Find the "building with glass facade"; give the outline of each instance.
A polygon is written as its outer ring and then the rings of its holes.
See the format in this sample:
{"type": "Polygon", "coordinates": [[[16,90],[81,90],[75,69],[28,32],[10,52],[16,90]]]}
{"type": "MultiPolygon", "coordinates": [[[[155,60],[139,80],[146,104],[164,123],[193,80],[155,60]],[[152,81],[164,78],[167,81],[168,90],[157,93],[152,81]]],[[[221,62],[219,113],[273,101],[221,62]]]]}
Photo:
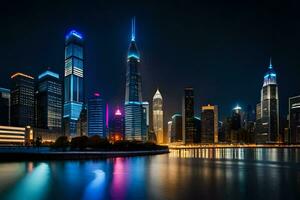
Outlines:
{"type": "Polygon", "coordinates": [[[189,87],[186,87],[184,91],[183,103],[182,110],[182,125],[183,143],[186,144],[190,144],[194,143],[195,132],[194,121],[194,92],[193,88],[189,87]]]}
{"type": "Polygon", "coordinates": [[[37,119],[36,128],[53,129],[62,129],[62,84],[60,79],[59,74],[53,72],[48,70],[39,75],[36,86],[36,121],[37,119]]]}
{"type": "Polygon", "coordinates": [[[202,106],[201,117],[201,143],[211,144],[214,143],[218,143],[218,107],[215,105],[209,105],[209,104],[206,106],[202,106]]]}
{"type": "Polygon", "coordinates": [[[84,102],[84,89],[83,85],[84,79],[84,67],[83,36],[75,30],[71,30],[66,36],[65,41],[65,59],[64,82],[64,106],[63,111],[64,131],[67,136],[73,137],[78,135],[77,130],[77,122],[79,118],[84,102]]]}
{"type": "Polygon", "coordinates": [[[11,125],[14,126],[22,127],[29,126],[35,126],[34,109],[34,78],[31,76],[21,73],[16,73],[11,76],[11,107],[10,111],[11,117],[11,125]]]}
{"type": "Polygon", "coordinates": [[[181,143],[183,139],[182,130],[182,115],[180,114],[175,114],[172,116],[172,120],[171,137],[171,141],[169,142],[174,143],[181,143]]]}
{"type": "Polygon", "coordinates": [[[289,100],[289,131],[288,142],[292,144],[299,144],[300,142],[300,96],[296,96],[294,97],[290,97],[289,100]]]}
{"type": "Polygon", "coordinates": [[[118,108],[117,108],[114,113],[112,120],[110,124],[111,124],[110,133],[110,140],[113,141],[123,140],[125,136],[124,135],[124,117],[120,109],[118,108]]]}
{"type": "Polygon", "coordinates": [[[140,55],[138,51],[135,39],[135,18],[132,21],[132,28],[131,39],[128,52],[127,59],[126,81],[125,98],[125,103],[124,107],[125,111],[125,140],[146,140],[146,132],[144,131],[143,124],[145,123],[143,120],[145,110],[143,106],[141,86],[140,62],[140,55]]]}
{"type": "Polygon", "coordinates": [[[6,126],[10,125],[10,90],[5,88],[0,88],[0,121],[0,125],[4,125],[6,126]]]}
{"type": "Polygon", "coordinates": [[[260,102],[257,106],[257,113],[261,114],[257,117],[257,121],[256,138],[256,143],[273,143],[278,141],[279,137],[279,105],[278,88],[276,78],[276,73],[273,68],[271,61],[269,66],[268,70],[264,77],[263,86],[261,90],[261,98],[260,102]]]}
{"type": "Polygon", "coordinates": [[[163,99],[158,89],[157,90],[154,96],[153,97],[153,103],[152,107],[153,111],[152,118],[153,116],[153,129],[156,135],[158,145],[164,143],[164,139],[163,122],[163,99]]]}
{"type": "Polygon", "coordinates": [[[88,100],[88,119],[87,117],[88,125],[88,136],[92,136],[97,135],[101,137],[101,138],[105,138],[107,137],[106,130],[106,109],[104,101],[98,92],[95,92],[88,100]]]}

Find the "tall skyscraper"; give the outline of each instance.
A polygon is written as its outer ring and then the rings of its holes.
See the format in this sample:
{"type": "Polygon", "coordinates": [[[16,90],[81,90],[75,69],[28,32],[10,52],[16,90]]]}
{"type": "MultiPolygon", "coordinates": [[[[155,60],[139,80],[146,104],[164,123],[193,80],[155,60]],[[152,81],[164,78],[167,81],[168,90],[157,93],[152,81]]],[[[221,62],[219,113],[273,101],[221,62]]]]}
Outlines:
{"type": "Polygon", "coordinates": [[[10,126],[10,103],[11,102],[10,97],[10,90],[5,88],[0,88],[0,121],[0,125],[10,126]]]}
{"type": "Polygon", "coordinates": [[[183,143],[185,144],[190,144],[194,143],[194,137],[195,132],[194,121],[194,92],[193,88],[189,87],[186,87],[184,91],[183,103],[182,110],[183,115],[182,116],[182,123],[183,143]]]}
{"type": "Polygon", "coordinates": [[[167,135],[167,139],[166,143],[168,144],[171,143],[171,139],[172,127],[172,121],[168,121],[168,126],[167,135]]]}
{"type": "Polygon", "coordinates": [[[209,105],[209,104],[206,106],[202,106],[201,119],[201,143],[218,143],[218,107],[215,105],[209,105]]]}
{"type": "Polygon", "coordinates": [[[164,143],[164,139],[163,124],[163,99],[158,89],[157,90],[154,96],[153,97],[153,108],[152,106],[153,112],[153,129],[156,135],[158,145],[164,143]]]}
{"type": "Polygon", "coordinates": [[[172,117],[172,121],[171,138],[171,143],[176,143],[174,142],[181,143],[183,141],[182,128],[182,115],[180,114],[174,114],[172,117]]]}
{"type": "Polygon", "coordinates": [[[279,106],[278,89],[276,79],[276,74],[273,68],[272,64],[270,59],[270,64],[267,72],[264,77],[264,81],[263,86],[261,90],[261,95],[260,106],[258,109],[260,114],[257,118],[260,124],[256,134],[256,142],[259,143],[277,142],[279,135],[279,106]]]}
{"type": "Polygon", "coordinates": [[[38,128],[51,129],[62,129],[62,86],[61,82],[59,78],[59,74],[53,72],[48,70],[39,75],[38,78],[36,88],[36,116],[37,124],[36,122],[38,128]]]}
{"type": "Polygon", "coordinates": [[[65,135],[72,137],[77,136],[77,122],[81,112],[84,102],[84,90],[83,86],[84,76],[84,60],[83,43],[83,39],[82,35],[74,30],[72,30],[66,35],[65,42],[65,63],[64,86],[64,116],[63,114],[64,122],[64,129],[65,135]]]}
{"type": "Polygon", "coordinates": [[[288,139],[289,143],[294,144],[299,144],[300,142],[300,96],[296,96],[294,97],[290,97],[289,100],[289,135],[288,139]]]}
{"type": "Polygon", "coordinates": [[[126,82],[125,101],[125,138],[128,140],[145,140],[146,136],[144,132],[142,127],[144,122],[143,121],[143,105],[142,101],[141,82],[141,76],[139,66],[140,68],[140,55],[138,51],[135,39],[136,39],[135,34],[135,20],[133,17],[132,21],[132,25],[131,40],[129,47],[127,58],[126,82]]]}
{"type": "Polygon", "coordinates": [[[117,108],[113,116],[111,124],[110,136],[110,140],[114,141],[123,140],[124,138],[124,116],[122,114],[121,110],[118,108],[117,108]]]}
{"type": "Polygon", "coordinates": [[[143,139],[141,140],[147,140],[148,133],[150,120],[149,113],[150,115],[149,110],[149,102],[145,101],[143,102],[142,103],[142,114],[143,112],[142,119],[142,135],[143,139]]]}
{"type": "Polygon", "coordinates": [[[35,125],[34,114],[34,78],[31,76],[21,73],[16,73],[11,76],[11,125],[14,126],[18,126],[22,127],[27,126],[33,126],[35,125]]]}
{"type": "Polygon", "coordinates": [[[100,93],[96,92],[89,98],[88,103],[88,134],[89,136],[98,135],[103,138],[106,138],[106,122],[105,120],[106,116],[106,112],[105,105],[103,100],[100,96],[100,93]]]}
{"type": "Polygon", "coordinates": [[[195,130],[194,139],[194,143],[200,143],[201,139],[201,121],[199,117],[194,117],[194,126],[195,130]]]}

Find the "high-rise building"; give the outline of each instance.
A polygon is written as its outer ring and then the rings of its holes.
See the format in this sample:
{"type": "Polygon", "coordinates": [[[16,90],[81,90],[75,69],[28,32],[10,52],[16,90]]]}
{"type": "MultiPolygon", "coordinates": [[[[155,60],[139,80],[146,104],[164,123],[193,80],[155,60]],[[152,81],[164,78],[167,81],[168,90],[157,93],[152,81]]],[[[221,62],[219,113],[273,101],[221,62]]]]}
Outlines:
{"type": "Polygon", "coordinates": [[[16,73],[11,76],[11,107],[10,111],[11,115],[11,125],[14,126],[24,127],[25,126],[33,126],[35,125],[34,114],[34,78],[31,76],[21,73],[16,73]]]}
{"type": "Polygon", "coordinates": [[[273,68],[272,64],[270,59],[270,64],[267,72],[264,77],[264,81],[263,86],[261,90],[261,95],[260,106],[258,109],[260,114],[257,118],[259,122],[259,127],[256,134],[256,143],[265,143],[274,142],[278,141],[279,133],[279,104],[278,89],[276,79],[276,74],[273,68]]]}
{"type": "Polygon", "coordinates": [[[10,101],[11,103],[10,96],[10,90],[5,88],[0,88],[0,121],[0,125],[9,126],[10,124],[10,101]]]}
{"type": "Polygon", "coordinates": [[[190,144],[194,143],[194,137],[195,132],[194,121],[194,92],[193,88],[189,87],[186,87],[184,91],[183,103],[182,110],[183,115],[182,116],[182,125],[183,143],[186,144],[190,144]]]}
{"type": "Polygon", "coordinates": [[[38,128],[51,129],[62,129],[62,85],[58,74],[48,70],[39,75],[38,78],[36,88],[36,121],[37,119],[36,125],[38,128]]]}
{"type": "Polygon", "coordinates": [[[149,111],[149,102],[145,101],[143,102],[142,103],[142,114],[143,112],[142,119],[142,140],[147,140],[147,135],[148,135],[150,119],[149,114],[150,114],[149,111]]]}
{"type": "Polygon", "coordinates": [[[111,124],[110,136],[110,140],[114,141],[123,140],[124,138],[124,116],[122,114],[121,110],[118,108],[117,108],[113,116],[111,124]]]}
{"type": "Polygon", "coordinates": [[[154,96],[153,97],[153,108],[152,106],[153,112],[153,129],[156,135],[158,145],[164,143],[163,120],[163,99],[158,89],[157,90],[154,96]]]}
{"type": "Polygon", "coordinates": [[[88,134],[88,129],[87,116],[88,114],[87,107],[85,104],[82,109],[79,117],[77,123],[77,132],[78,136],[87,136],[88,134]]]}
{"type": "Polygon", "coordinates": [[[202,106],[201,119],[201,143],[218,143],[218,108],[216,105],[212,105],[208,104],[207,106],[202,106]]]}
{"type": "Polygon", "coordinates": [[[194,117],[194,126],[195,130],[194,139],[194,143],[200,143],[201,139],[201,121],[199,117],[194,117]]]}
{"type": "Polygon", "coordinates": [[[146,136],[143,130],[143,122],[144,124],[143,118],[144,114],[143,110],[144,110],[143,106],[142,97],[141,85],[140,62],[140,55],[138,51],[135,39],[135,20],[133,17],[132,24],[131,40],[130,43],[127,58],[126,83],[125,100],[125,138],[128,140],[145,140],[146,136]]]}
{"type": "Polygon", "coordinates": [[[104,100],[101,98],[100,93],[96,92],[89,98],[88,103],[88,134],[89,136],[98,135],[103,138],[106,138],[106,119],[105,121],[106,116],[106,112],[104,100]]]}
{"type": "Polygon", "coordinates": [[[172,127],[172,121],[168,121],[168,126],[167,135],[167,139],[166,143],[168,144],[171,143],[171,139],[172,127]]]}
{"type": "Polygon", "coordinates": [[[84,79],[84,60],[83,43],[83,39],[82,35],[74,30],[72,30],[66,35],[65,42],[65,62],[64,85],[64,112],[63,116],[64,120],[64,129],[65,135],[72,137],[77,136],[77,122],[79,118],[84,102],[84,89],[83,85],[84,79]]]}
{"type": "Polygon", "coordinates": [[[292,144],[295,144],[300,143],[300,96],[289,97],[289,133],[288,142],[292,144]]]}
{"type": "Polygon", "coordinates": [[[183,141],[182,128],[182,115],[180,114],[174,114],[172,117],[172,122],[171,139],[171,143],[181,143],[183,141]]]}

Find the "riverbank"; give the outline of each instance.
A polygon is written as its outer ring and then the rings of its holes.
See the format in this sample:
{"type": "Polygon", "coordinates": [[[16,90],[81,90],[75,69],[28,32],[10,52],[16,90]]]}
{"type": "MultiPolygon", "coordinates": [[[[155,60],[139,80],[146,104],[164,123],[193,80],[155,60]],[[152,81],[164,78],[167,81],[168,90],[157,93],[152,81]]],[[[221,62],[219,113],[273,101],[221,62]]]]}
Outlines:
{"type": "Polygon", "coordinates": [[[51,151],[44,148],[36,149],[38,148],[28,148],[30,149],[22,148],[0,148],[0,161],[24,161],[47,160],[84,160],[109,158],[122,157],[144,156],[151,155],[164,154],[169,153],[169,149],[155,150],[151,150],[129,151],[51,151]]]}

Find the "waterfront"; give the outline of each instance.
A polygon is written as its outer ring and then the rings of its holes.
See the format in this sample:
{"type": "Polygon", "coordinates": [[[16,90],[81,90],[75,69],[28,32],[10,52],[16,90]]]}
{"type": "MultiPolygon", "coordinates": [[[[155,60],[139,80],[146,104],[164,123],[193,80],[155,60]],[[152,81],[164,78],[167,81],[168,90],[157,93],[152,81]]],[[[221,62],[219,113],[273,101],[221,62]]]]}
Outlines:
{"type": "Polygon", "coordinates": [[[172,150],[170,154],[124,158],[116,158],[88,161],[60,161],[38,162],[0,162],[0,199],[122,199],[284,199],[300,199],[300,149],[292,148],[225,148],[227,149],[218,148],[214,149],[172,150]]]}

